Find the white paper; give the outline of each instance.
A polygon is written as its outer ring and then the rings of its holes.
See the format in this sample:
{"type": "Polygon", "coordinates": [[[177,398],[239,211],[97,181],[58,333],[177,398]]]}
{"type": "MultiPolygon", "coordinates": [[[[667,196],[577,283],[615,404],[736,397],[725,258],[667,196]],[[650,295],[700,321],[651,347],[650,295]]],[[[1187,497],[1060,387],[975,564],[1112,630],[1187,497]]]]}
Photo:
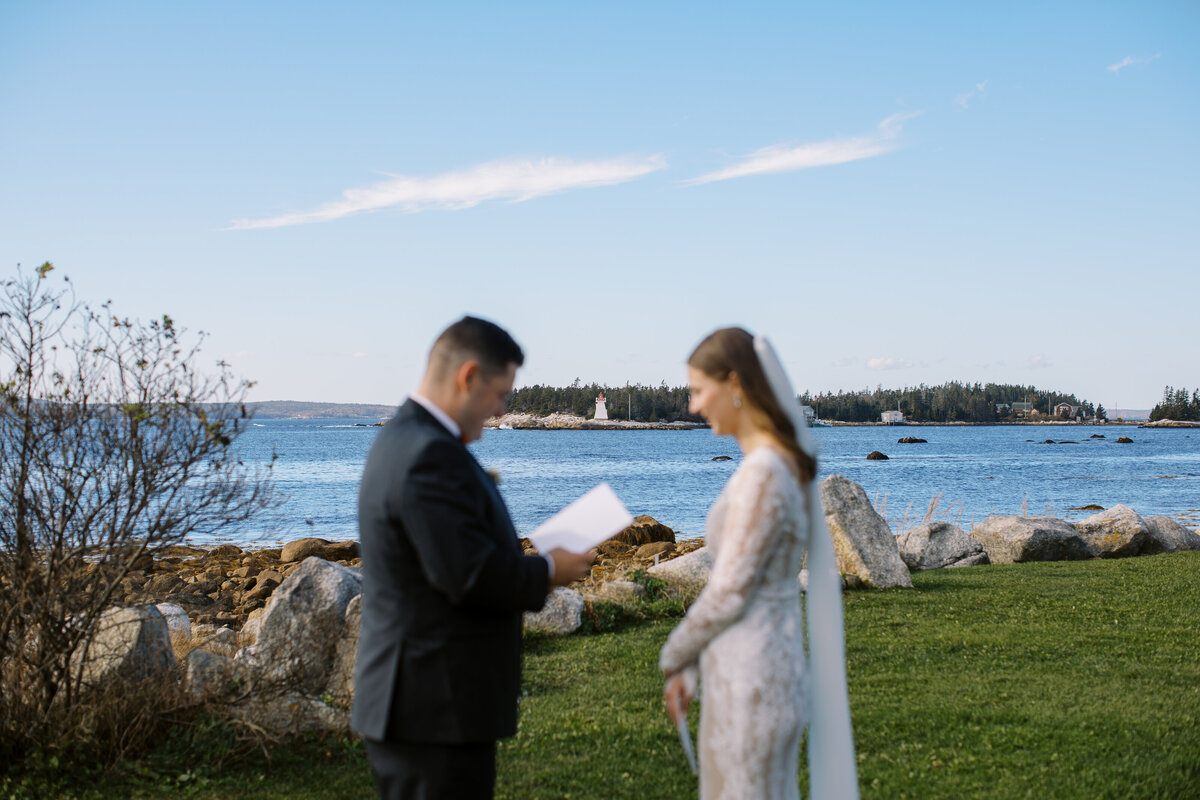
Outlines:
{"type": "Polygon", "coordinates": [[[601,483],[560,511],[532,532],[528,537],[539,552],[544,553],[560,548],[577,553],[584,553],[608,539],[633,523],[633,517],[607,483],[601,483]]]}
{"type": "Polygon", "coordinates": [[[677,730],[688,762],[692,772],[695,776],[698,772],[697,762],[686,716],[680,713],[677,724],[677,730]]]}

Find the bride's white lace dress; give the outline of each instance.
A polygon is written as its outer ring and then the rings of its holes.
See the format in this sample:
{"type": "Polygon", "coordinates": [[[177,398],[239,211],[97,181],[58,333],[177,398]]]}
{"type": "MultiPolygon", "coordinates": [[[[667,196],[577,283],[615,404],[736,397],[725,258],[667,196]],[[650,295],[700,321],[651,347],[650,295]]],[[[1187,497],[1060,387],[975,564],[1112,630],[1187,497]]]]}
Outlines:
{"type": "Polygon", "coordinates": [[[797,776],[799,747],[808,712],[806,706],[804,636],[798,575],[809,538],[806,496],[781,454],[770,447],[760,447],[747,454],[708,514],[705,539],[714,556],[709,582],[661,651],[660,666],[667,674],[683,671],[693,686],[698,667],[702,700],[700,731],[700,797],[704,800],[744,798],[799,799],[797,776]]]}

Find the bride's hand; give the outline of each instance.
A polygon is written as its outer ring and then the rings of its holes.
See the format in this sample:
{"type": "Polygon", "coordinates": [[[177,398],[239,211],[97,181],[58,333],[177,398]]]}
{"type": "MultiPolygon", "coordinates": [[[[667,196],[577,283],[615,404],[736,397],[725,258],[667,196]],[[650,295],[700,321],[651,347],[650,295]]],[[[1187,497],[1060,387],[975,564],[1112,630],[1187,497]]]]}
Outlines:
{"type": "Polygon", "coordinates": [[[664,688],[664,701],[672,721],[677,724],[681,715],[686,715],[691,699],[687,689],[686,682],[682,674],[678,673],[668,679],[664,688]]]}

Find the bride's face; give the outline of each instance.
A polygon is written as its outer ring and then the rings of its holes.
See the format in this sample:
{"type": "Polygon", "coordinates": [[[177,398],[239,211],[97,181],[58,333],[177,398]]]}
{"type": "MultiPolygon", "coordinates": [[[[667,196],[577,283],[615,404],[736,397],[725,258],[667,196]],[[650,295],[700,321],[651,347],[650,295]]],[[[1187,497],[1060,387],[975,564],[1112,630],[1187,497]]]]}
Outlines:
{"type": "Polygon", "coordinates": [[[713,433],[717,435],[728,435],[735,433],[737,410],[734,405],[735,392],[737,388],[733,376],[723,381],[717,380],[698,369],[688,366],[689,394],[689,412],[703,416],[710,425],[713,433]]]}

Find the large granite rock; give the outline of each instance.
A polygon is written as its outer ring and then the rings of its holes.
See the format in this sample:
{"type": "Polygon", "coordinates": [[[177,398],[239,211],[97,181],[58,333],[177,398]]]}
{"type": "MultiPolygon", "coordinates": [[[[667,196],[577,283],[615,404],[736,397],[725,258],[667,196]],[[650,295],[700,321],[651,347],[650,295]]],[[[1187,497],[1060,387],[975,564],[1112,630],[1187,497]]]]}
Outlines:
{"type": "MultiPolygon", "coordinates": [[[[261,628],[261,616],[248,618],[241,629],[238,633],[238,646],[244,648],[256,644],[259,632],[261,628]]],[[[265,611],[265,609],[259,609],[259,611],[265,611]]]]}
{"type": "Polygon", "coordinates": [[[1184,526],[1171,518],[1162,516],[1144,517],[1148,535],[1142,547],[1141,554],[1146,555],[1194,550],[1200,550],[1200,535],[1189,530],[1184,526]]]}
{"type": "Polygon", "coordinates": [[[192,628],[190,619],[186,610],[179,605],[168,603],[159,603],[155,607],[162,616],[167,627],[173,651],[177,661],[182,661],[190,650],[192,635],[192,628]]]}
{"type": "Polygon", "coordinates": [[[359,546],[357,541],[336,542],[314,537],[310,537],[293,541],[285,544],[280,553],[280,562],[284,564],[302,561],[310,556],[332,561],[350,560],[359,557],[359,546]]]}
{"type": "Polygon", "coordinates": [[[1076,523],[1075,528],[1088,546],[1093,556],[1100,558],[1119,558],[1135,556],[1139,554],[1145,544],[1149,534],[1145,521],[1131,508],[1121,503],[1107,510],[1096,514],[1076,523]]]}
{"type": "Polygon", "coordinates": [[[163,677],[177,664],[167,624],[159,610],[153,604],[108,609],[101,614],[96,631],[88,647],[77,650],[72,659],[72,671],[80,670],[82,684],[87,687],[97,687],[115,680],[139,681],[163,677]]]}
{"type": "Polygon", "coordinates": [[[247,659],[261,668],[259,677],[304,691],[318,693],[324,690],[345,623],[345,617],[350,601],[361,592],[361,584],[355,574],[346,568],[311,556],[288,576],[274,592],[263,616],[257,642],[248,648],[247,659]]]}
{"type": "Polygon", "coordinates": [[[665,542],[652,542],[641,546],[636,549],[634,556],[639,559],[668,555],[675,550],[675,543],[665,542]]]}
{"type": "Polygon", "coordinates": [[[329,696],[339,705],[349,708],[353,701],[354,693],[354,677],[357,652],[361,627],[361,593],[350,601],[345,612],[343,630],[338,640],[326,690],[329,696]]]}
{"type": "Polygon", "coordinates": [[[345,733],[349,728],[350,713],[346,710],[329,704],[318,698],[296,692],[253,697],[235,709],[235,713],[272,737],[283,737],[311,732],[345,733]]]}
{"type": "Polygon", "coordinates": [[[227,693],[236,674],[236,664],[232,658],[205,650],[198,649],[190,652],[186,659],[186,685],[189,692],[195,697],[201,699],[216,697],[227,693]]]}
{"type": "Polygon", "coordinates": [[[581,627],[584,602],[582,595],[576,590],[565,587],[558,587],[547,596],[545,604],[539,612],[527,612],[524,616],[524,627],[528,630],[535,630],[553,634],[562,635],[573,633],[581,627]]]}
{"type": "Polygon", "coordinates": [[[693,595],[701,591],[707,582],[712,568],[712,557],[707,547],[702,547],[691,552],[651,567],[646,572],[665,581],[669,592],[679,595],[693,595]]]}
{"type": "Polygon", "coordinates": [[[640,515],[634,518],[633,524],[619,532],[609,540],[623,543],[637,547],[656,542],[663,542],[676,543],[675,531],[667,526],[660,523],[649,515],[640,515]]]}
{"type": "Polygon", "coordinates": [[[1085,560],[1092,557],[1090,549],[1073,525],[1059,518],[1047,517],[991,516],[974,526],[970,536],[981,544],[993,564],[1003,564],[1036,561],[1085,560]]]}
{"type": "Polygon", "coordinates": [[[238,648],[238,635],[232,628],[210,624],[196,624],[192,630],[192,640],[190,644],[190,650],[203,650],[218,655],[230,658],[234,656],[238,648]]]}
{"type": "Polygon", "coordinates": [[[840,475],[831,475],[820,483],[820,491],[840,571],[849,585],[861,585],[876,588],[913,588],[909,571],[900,555],[895,538],[885,520],[875,511],[861,486],[840,475]]]}
{"type": "Polygon", "coordinates": [[[926,570],[947,567],[971,566],[990,563],[987,553],[979,542],[973,539],[957,526],[945,521],[934,521],[919,525],[899,536],[897,542],[901,557],[909,570],[926,570]]]}
{"type": "Polygon", "coordinates": [[[647,591],[641,586],[633,581],[622,579],[618,579],[605,582],[596,587],[595,591],[589,599],[606,601],[624,604],[632,604],[645,597],[647,591]]]}

